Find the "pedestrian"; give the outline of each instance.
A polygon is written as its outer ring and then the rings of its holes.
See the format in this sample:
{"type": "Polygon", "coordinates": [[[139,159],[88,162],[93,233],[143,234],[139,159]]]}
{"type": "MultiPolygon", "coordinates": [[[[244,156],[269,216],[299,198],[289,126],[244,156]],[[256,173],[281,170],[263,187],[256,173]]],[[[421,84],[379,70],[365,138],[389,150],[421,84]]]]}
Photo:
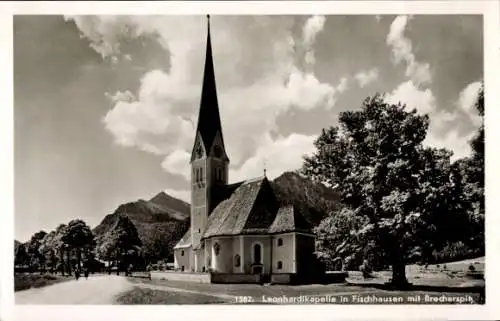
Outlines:
{"type": "Polygon", "coordinates": [[[78,267],[76,267],[75,270],[75,279],[78,280],[80,276],[80,271],[78,267]]]}
{"type": "Polygon", "coordinates": [[[89,275],[89,271],[88,267],[85,267],[84,270],[84,275],[87,280],[89,275]]]}
{"type": "Polygon", "coordinates": [[[147,274],[148,279],[151,280],[151,272],[152,268],[151,264],[148,264],[146,268],[147,274]]]}

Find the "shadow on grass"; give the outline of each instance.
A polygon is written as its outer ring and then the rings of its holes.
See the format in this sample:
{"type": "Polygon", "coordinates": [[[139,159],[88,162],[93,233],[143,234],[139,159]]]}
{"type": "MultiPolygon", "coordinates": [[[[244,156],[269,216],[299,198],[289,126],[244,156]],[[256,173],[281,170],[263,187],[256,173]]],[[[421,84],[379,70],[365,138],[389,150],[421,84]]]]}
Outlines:
{"type": "Polygon", "coordinates": [[[449,286],[419,285],[409,284],[405,286],[399,287],[387,283],[383,284],[377,283],[367,283],[359,284],[350,282],[346,282],[345,285],[354,287],[369,288],[377,289],[386,291],[409,292],[414,292],[416,291],[420,292],[451,293],[474,293],[479,295],[479,300],[477,303],[481,304],[485,303],[485,285],[465,286],[461,287],[455,286],[449,286]]]}

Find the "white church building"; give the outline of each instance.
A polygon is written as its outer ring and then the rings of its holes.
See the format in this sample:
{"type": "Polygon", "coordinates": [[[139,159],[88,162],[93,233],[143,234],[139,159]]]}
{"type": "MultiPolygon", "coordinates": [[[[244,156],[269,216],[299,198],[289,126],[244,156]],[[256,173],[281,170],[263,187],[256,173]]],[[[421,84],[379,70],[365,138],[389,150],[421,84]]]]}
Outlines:
{"type": "Polygon", "coordinates": [[[282,203],[277,200],[271,184],[265,176],[246,180],[235,184],[228,184],[228,173],[229,159],[225,148],[218,104],[210,34],[210,21],[208,21],[206,53],[200,108],[191,159],[191,225],[186,233],[174,248],[175,269],[189,273],[209,273],[215,276],[212,280],[220,280],[224,282],[256,282],[263,279],[284,283],[292,282],[299,279],[305,279],[318,272],[319,264],[314,253],[315,247],[315,236],[308,221],[293,203],[282,203]]]}

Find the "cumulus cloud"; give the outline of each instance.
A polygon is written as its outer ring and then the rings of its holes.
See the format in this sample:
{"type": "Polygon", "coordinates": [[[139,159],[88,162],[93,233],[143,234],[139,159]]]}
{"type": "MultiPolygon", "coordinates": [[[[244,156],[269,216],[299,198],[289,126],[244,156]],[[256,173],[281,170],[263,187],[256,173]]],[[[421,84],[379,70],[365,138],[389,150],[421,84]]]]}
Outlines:
{"type": "Polygon", "coordinates": [[[298,134],[291,134],[291,135],[272,140],[269,135],[265,137],[261,144],[253,156],[246,160],[240,168],[230,171],[230,180],[235,181],[263,175],[264,168],[266,168],[266,176],[271,179],[280,175],[285,171],[294,170],[300,168],[302,164],[304,155],[311,155],[315,149],[313,143],[316,137],[298,134]]]}
{"type": "Polygon", "coordinates": [[[428,145],[436,147],[447,148],[451,148],[454,152],[453,158],[459,158],[467,156],[471,153],[470,141],[474,136],[481,125],[482,119],[474,105],[478,97],[479,91],[482,83],[478,81],[469,84],[462,90],[454,104],[453,112],[449,112],[443,111],[439,113],[431,120],[430,129],[431,134],[427,140],[428,145]]]}
{"type": "Polygon", "coordinates": [[[176,173],[182,176],[188,181],[190,180],[190,154],[184,150],[178,149],[166,156],[162,162],[161,166],[165,171],[170,172],[176,173]]]}
{"type": "MultiPolygon", "coordinates": [[[[264,148],[290,146],[297,149],[289,162],[275,161],[275,170],[280,171],[300,166],[301,155],[310,148],[303,137],[280,138],[276,141],[271,139],[271,132],[276,132],[276,118],[292,107],[308,111],[318,108],[332,108],[338,95],[347,89],[347,79],[342,79],[336,87],[320,81],[310,69],[302,70],[301,64],[314,64],[314,60],[302,55],[298,61],[296,49],[297,42],[314,56],[313,45],[317,35],[323,28],[325,21],[324,16],[313,16],[306,21],[302,29],[302,34],[296,37],[292,32],[296,18],[289,16],[255,16],[234,17],[228,16],[211,19],[213,52],[221,116],[226,144],[235,175],[252,175],[252,161],[264,148]]],[[[83,36],[90,40],[91,46],[105,57],[123,56],[125,60],[131,58],[120,51],[120,39],[148,35],[155,38],[163,47],[170,63],[164,70],[151,70],[145,73],[135,94],[126,90],[107,95],[113,106],[103,118],[104,125],[120,145],[132,147],[164,156],[162,167],[168,172],[189,178],[188,159],[194,138],[194,129],[197,115],[205,54],[206,24],[203,17],[122,16],[117,18],[78,16],[66,18],[75,21],[83,36]]]]}
{"type": "Polygon", "coordinates": [[[408,110],[416,109],[419,113],[423,114],[427,114],[434,113],[436,108],[436,100],[431,90],[429,89],[422,90],[417,87],[411,79],[401,84],[392,92],[386,96],[386,101],[392,104],[396,104],[400,102],[406,105],[408,110]]]}
{"type": "Polygon", "coordinates": [[[482,118],[476,109],[475,104],[478,98],[479,93],[482,85],[480,81],[476,81],[468,85],[460,92],[459,97],[457,102],[457,106],[467,115],[475,127],[478,128],[481,124],[482,118]]]}
{"type": "Polygon", "coordinates": [[[439,148],[445,148],[450,149],[454,152],[453,159],[464,157],[469,155],[471,151],[469,143],[470,139],[475,135],[477,130],[481,124],[481,118],[475,109],[474,105],[477,99],[481,83],[479,82],[474,82],[466,86],[460,93],[454,104],[455,108],[449,111],[436,108],[436,98],[430,89],[421,90],[410,80],[400,85],[392,92],[385,97],[386,101],[395,104],[399,102],[405,103],[408,109],[410,110],[415,108],[420,114],[427,114],[430,118],[430,122],[427,136],[423,143],[428,146],[439,148]],[[468,125],[468,130],[464,132],[460,129],[464,128],[464,125],[468,125]]]}
{"type": "Polygon", "coordinates": [[[354,78],[358,81],[359,86],[362,88],[371,83],[377,80],[379,76],[379,71],[376,67],[365,71],[361,71],[355,74],[354,78]]]}
{"type": "Polygon", "coordinates": [[[419,62],[416,59],[412,49],[412,43],[410,39],[405,36],[405,30],[410,19],[413,19],[409,16],[399,16],[394,19],[391,25],[389,34],[387,35],[386,42],[392,49],[392,57],[393,61],[396,65],[404,62],[406,65],[405,75],[418,85],[422,85],[430,83],[432,81],[432,77],[429,63],[419,62]]]}
{"type": "Polygon", "coordinates": [[[308,19],[303,27],[303,44],[305,52],[305,60],[306,64],[311,65],[315,65],[315,54],[313,49],[313,45],[315,41],[317,34],[323,30],[326,19],[324,16],[315,15],[308,19]]]}

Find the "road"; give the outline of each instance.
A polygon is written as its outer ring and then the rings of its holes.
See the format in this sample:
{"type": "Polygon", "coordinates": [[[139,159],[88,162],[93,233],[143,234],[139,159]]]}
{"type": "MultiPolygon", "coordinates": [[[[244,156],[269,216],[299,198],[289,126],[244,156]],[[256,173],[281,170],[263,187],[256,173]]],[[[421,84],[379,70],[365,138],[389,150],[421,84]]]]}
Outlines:
{"type": "Polygon", "coordinates": [[[87,279],[81,277],[78,281],[74,280],[64,282],[40,288],[21,291],[15,293],[15,304],[53,304],[57,305],[78,304],[86,304],[90,305],[99,304],[113,304],[115,297],[119,294],[130,290],[133,286],[125,277],[113,275],[102,275],[98,276],[92,276],[87,279]]]}

